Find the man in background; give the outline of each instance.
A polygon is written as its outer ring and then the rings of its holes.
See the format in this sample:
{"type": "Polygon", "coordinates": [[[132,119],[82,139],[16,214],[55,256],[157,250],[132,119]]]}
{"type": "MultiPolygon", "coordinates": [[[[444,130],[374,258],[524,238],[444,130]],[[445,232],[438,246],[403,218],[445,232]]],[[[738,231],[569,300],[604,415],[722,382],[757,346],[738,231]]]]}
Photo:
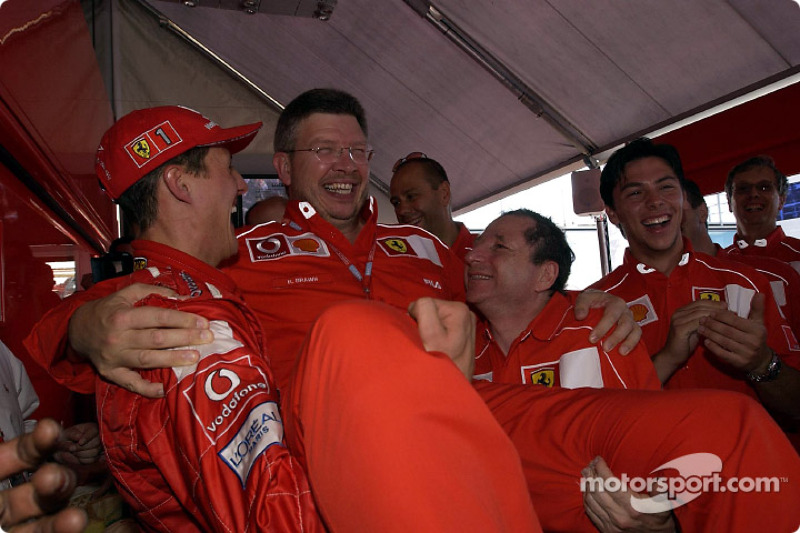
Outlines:
{"type": "Polygon", "coordinates": [[[728,256],[719,244],[713,242],[708,230],[708,206],[697,184],[687,179],[684,186],[686,195],[681,226],[682,233],[691,243],[694,250],[713,256],[727,257],[757,270],[767,278],[771,286],[773,295],[784,319],[788,322],[796,336],[800,330],[800,274],[785,262],[767,256],[738,253],[728,256]]]}
{"type": "Polygon", "coordinates": [[[757,156],[742,162],[730,171],[725,184],[725,189],[730,209],[736,219],[737,229],[733,244],[724,251],[734,259],[742,255],[751,255],[772,257],[790,264],[796,270],[800,271],[800,240],[786,235],[781,227],[777,226],[777,218],[785,203],[788,191],[788,181],[786,176],[778,170],[771,158],[764,156],[757,156]]]}
{"type": "Polygon", "coordinates": [[[418,226],[434,234],[452,250],[463,261],[465,254],[471,247],[475,237],[464,224],[453,220],[451,212],[451,189],[447,175],[441,164],[420,152],[413,152],[395,162],[390,187],[390,200],[395,209],[395,213],[399,223],[418,226]]]}

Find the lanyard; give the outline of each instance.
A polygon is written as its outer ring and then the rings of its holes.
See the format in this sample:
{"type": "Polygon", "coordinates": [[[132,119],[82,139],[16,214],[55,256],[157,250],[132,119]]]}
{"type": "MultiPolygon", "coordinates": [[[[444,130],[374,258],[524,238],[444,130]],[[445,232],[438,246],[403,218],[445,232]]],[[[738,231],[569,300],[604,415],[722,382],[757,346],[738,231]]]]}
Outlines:
{"type": "MultiPolygon", "coordinates": [[[[325,241],[327,245],[335,254],[356,280],[361,284],[362,290],[368,299],[371,299],[371,282],[374,257],[377,246],[377,234],[373,240],[372,245],[365,268],[363,275],[354,264],[336,246],[329,242],[325,241]]],[[[292,221],[290,226],[299,231],[303,231],[299,225],[292,221]]]]}
{"type": "Polygon", "coordinates": [[[337,255],[340,260],[353,276],[361,284],[362,290],[368,299],[371,299],[371,285],[373,261],[377,245],[377,241],[375,238],[368,256],[368,260],[365,267],[365,271],[363,275],[361,273],[358,269],[337,247],[330,243],[327,243],[330,249],[337,255]]]}

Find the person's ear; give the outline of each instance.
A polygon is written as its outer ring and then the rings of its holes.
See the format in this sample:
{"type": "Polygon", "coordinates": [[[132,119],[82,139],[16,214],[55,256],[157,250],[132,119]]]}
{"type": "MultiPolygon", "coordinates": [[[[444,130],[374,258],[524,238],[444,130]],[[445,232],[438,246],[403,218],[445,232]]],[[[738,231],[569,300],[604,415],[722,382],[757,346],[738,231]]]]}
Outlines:
{"type": "Polygon", "coordinates": [[[276,152],[273,156],[273,165],[277,172],[281,182],[288,188],[291,184],[291,167],[290,154],[283,152],[276,152]]]}
{"type": "Polygon", "coordinates": [[[614,210],[614,209],[606,205],[605,210],[605,211],[607,215],[610,222],[615,225],[619,227],[619,218],[617,214],[614,210]]]}
{"type": "Polygon", "coordinates": [[[165,185],[172,196],[182,202],[191,203],[192,198],[191,191],[192,182],[188,179],[193,176],[179,165],[170,165],[162,172],[162,180],[165,185]]]}
{"type": "Polygon", "coordinates": [[[535,291],[540,292],[549,291],[557,279],[559,272],[559,267],[557,263],[553,261],[546,261],[539,266],[539,274],[535,284],[535,291]]]}
{"type": "Polygon", "coordinates": [[[709,212],[707,204],[704,201],[698,208],[698,215],[700,219],[701,220],[707,224],[708,222],[709,212]]]}
{"type": "Polygon", "coordinates": [[[451,192],[450,183],[447,181],[443,181],[439,187],[441,202],[443,206],[449,206],[451,199],[451,192]]]}
{"type": "Polygon", "coordinates": [[[783,209],[785,202],[787,198],[787,194],[784,194],[779,196],[779,201],[778,210],[779,212],[783,209]]]}

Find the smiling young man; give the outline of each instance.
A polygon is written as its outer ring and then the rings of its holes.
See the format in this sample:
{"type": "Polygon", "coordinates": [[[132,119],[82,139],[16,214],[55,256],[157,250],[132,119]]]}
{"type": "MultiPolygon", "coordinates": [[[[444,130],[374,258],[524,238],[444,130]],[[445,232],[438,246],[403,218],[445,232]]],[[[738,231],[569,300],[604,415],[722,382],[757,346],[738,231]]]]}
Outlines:
{"type": "Polygon", "coordinates": [[[742,162],[730,171],[725,184],[725,190],[730,210],[736,218],[737,230],[733,244],[724,250],[733,260],[740,256],[763,256],[772,257],[790,264],[800,272],[800,239],[788,236],[784,232],[776,223],[779,214],[786,200],[788,188],[788,182],[786,176],[778,170],[771,158],[764,156],[758,156],[742,162]]]}
{"type": "Polygon", "coordinates": [[[470,250],[475,237],[464,224],[453,220],[451,212],[451,196],[450,183],[446,173],[441,164],[420,152],[413,152],[395,162],[390,186],[390,200],[394,208],[397,219],[400,224],[408,224],[420,227],[432,233],[449,246],[456,256],[463,260],[466,253],[470,250]]]}
{"type": "Polygon", "coordinates": [[[600,187],[609,219],[621,229],[629,243],[623,265],[592,286],[624,297],[643,331],[643,339],[651,353],[659,378],[667,389],[718,388],[741,392],[757,398],[769,409],[794,416],[800,413],[800,374],[798,370],[800,349],[791,330],[780,315],[765,278],[743,265],[696,253],[680,233],[684,202],[683,173],[678,153],[672,146],[655,144],[648,139],[639,139],[614,153],[603,170],[600,187]]]}

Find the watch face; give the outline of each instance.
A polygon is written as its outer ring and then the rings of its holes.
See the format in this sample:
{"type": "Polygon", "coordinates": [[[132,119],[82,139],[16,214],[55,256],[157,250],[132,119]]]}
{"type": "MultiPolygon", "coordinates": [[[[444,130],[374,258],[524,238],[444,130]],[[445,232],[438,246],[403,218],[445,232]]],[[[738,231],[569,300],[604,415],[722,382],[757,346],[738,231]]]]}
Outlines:
{"type": "Polygon", "coordinates": [[[766,371],[761,374],[755,374],[751,372],[747,374],[748,380],[755,382],[767,382],[775,380],[780,372],[782,364],[778,355],[773,352],[772,358],[766,371]]]}

